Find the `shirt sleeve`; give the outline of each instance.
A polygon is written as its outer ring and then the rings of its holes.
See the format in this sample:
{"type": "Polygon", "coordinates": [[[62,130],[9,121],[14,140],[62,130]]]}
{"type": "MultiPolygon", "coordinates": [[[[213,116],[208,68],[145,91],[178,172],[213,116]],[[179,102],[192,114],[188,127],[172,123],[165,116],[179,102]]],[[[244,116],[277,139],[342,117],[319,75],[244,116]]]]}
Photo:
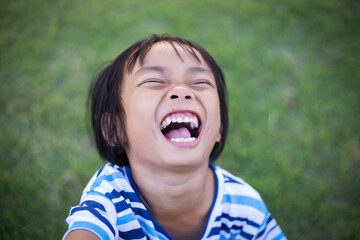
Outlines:
{"type": "Polygon", "coordinates": [[[117,220],[116,209],[114,203],[103,193],[105,192],[98,191],[93,187],[97,182],[99,178],[99,172],[93,176],[93,178],[89,182],[82,195],[79,205],[71,208],[69,216],[66,218],[65,222],[69,227],[66,233],[64,234],[63,239],[64,240],[71,231],[80,229],[89,231],[93,233],[103,240],[112,240],[118,238],[118,232],[116,226],[117,220]]]}
{"type": "Polygon", "coordinates": [[[267,213],[262,224],[259,228],[259,232],[257,234],[254,239],[261,240],[286,240],[286,237],[282,231],[280,227],[277,223],[275,219],[271,216],[270,212],[267,212],[267,213]]]}
{"type": "Polygon", "coordinates": [[[233,175],[222,169],[218,168],[224,177],[225,188],[222,203],[225,204],[222,211],[230,215],[234,221],[234,225],[228,225],[229,228],[233,227],[234,228],[239,229],[239,233],[235,239],[268,240],[286,240],[286,238],[280,227],[272,216],[258,191],[257,191],[242,179],[233,175]],[[240,224],[241,222],[245,224],[240,224]]]}

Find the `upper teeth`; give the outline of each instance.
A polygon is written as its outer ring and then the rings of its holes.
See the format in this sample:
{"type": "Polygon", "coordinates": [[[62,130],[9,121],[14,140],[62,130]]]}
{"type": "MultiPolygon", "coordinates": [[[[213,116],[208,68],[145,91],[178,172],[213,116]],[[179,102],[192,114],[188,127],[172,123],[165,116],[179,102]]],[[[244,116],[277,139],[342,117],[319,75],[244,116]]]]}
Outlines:
{"type": "Polygon", "coordinates": [[[199,124],[198,118],[194,116],[188,117],[190,116],[168,116],[163,120],[161,124],[160,129],[161,130],[165,129],[171,123],[190,123],[190,125],[191,129],[198,128],[199,124]]]}

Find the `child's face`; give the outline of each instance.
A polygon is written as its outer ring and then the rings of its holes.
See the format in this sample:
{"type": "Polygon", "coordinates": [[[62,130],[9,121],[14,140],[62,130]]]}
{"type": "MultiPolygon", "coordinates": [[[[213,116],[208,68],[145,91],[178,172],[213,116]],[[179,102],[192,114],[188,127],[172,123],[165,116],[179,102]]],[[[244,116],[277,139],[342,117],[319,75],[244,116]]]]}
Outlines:
{"type": "Polygon", "coordinates": [[[179,46],[175,45],[181,56],[181,59],[170,44],[166,42],[161,42],[153,45],[144,59],[143,67],[137,61],[132,72],[124,75],[121,98],[126,118],[126,128],[129,146],[126,150],[131,166],[141,161],[152,166],[169,167],[192,166],[209,161],[209,156],[216,141],[220,141],[220,130],[221,126],[219,100],[215,80],[210,69],[198,53],[202,63],[198,62],[191,54],[179,46]]]}

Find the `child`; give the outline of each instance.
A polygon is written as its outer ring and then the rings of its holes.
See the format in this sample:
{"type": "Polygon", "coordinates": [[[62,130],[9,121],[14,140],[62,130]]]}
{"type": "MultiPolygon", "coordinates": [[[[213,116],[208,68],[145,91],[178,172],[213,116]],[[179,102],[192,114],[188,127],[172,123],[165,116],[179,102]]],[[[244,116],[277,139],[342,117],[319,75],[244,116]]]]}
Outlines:
{"type": "Polygon", "coordinates": [[[228,126],[228,117],[224,77],[220,68],[206,50],[190,41],[165,35],[161,37],[153,35],[134,44],[118,56],[95,80],[89,94],[92,124],[97,147],[101,156],[110,162],[104,165],[92,178],[84,190],[79,205],[72,208],[69,216],[65,222],[70,226],[63,239],[249,239],[286,239],[280,228],[267,209],[259,194],[243,180],[212,164],[223,150],[228,126]]]}

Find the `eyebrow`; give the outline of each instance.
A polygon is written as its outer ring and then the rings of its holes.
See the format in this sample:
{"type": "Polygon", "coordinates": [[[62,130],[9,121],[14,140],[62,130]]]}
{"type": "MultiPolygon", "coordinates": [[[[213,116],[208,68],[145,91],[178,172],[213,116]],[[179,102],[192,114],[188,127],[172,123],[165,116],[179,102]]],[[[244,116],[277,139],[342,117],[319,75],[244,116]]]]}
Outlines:
{"type": "MultiPolygon", "coordinates": [[[[148,67],[143,67],[136,71],[135,74],[137,74],[145,71],[153,71],[158,72],[162,74],[164,74],[167,72],[166,68],[159,66],[146,66],[148,67]]],[[[190,68],[186,70],[187,75],[188,74],[201,73],[207,73],[212,75],[212,71],[211,71],[208,69],[200,67],[190,67],[190,68]]]]}
{"type": "Polygon", "coordinates": [[[139,70],[134,73],[137,74],[144,71],[154,71],[164,74],[166,71],[164,67],[156,66],[151,66],[147,67],[143,67],[139,69],[139,70]]]}
{"type": "Polygon", "coordinates": [[[204,72],[212,74],[212,72],[208,69],[200,67],[192,67],[188,69],[187,72],[188,73],[193,73],[204,72]]]}

